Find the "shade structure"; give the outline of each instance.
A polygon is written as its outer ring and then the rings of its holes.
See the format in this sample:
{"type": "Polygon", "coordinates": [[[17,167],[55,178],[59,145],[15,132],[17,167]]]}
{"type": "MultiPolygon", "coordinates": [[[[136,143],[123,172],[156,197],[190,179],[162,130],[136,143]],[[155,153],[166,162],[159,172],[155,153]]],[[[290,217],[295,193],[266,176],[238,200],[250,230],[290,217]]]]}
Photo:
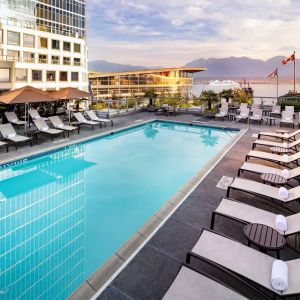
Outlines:
{"type": "Polygon", "coordinates": [[[69,100],[87,98],[92,96],[93,95],[89,93],[75,88],[67,87],[69,88],[64,88],[62,89],[51,93],[51,96],[59,100],[69,100]]]}
{"type": "Polygon", "coordinates": [[[34,103],[47,102],[51,102],[57,100],[58,100],[50,94],[39,89],[30,86],[26,86],[21,88],[7,92],[1,95],[0,96],[0,102],[7,104],[25,104],[34,103]]]}

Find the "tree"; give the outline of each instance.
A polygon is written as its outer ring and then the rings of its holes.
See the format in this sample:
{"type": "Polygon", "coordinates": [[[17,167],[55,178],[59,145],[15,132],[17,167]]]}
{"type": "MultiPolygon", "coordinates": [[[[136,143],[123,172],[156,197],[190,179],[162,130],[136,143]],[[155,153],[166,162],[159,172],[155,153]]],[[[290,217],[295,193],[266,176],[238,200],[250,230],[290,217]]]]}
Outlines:
{"type": "Polygon", "coordinates": [[[239,103],[246,103],[251,104],[253,101],[253,96],[246,93],[245,90],[238,88],[237,88],[233,90],[234,96],[234,100],[239,103]]]}
{"type": "Polygon", "coordinates": [[[218,95],[213,91],[211,90],[207,90],[209,91],[203,91],[201,94],[201,100],[207,102],[208,108],[210,111],[212,108],[212,103],[220,101],[219,100],[218,95]]]}
{"type": "Polygon", "coordinates": [[[227,103],[228,101],[229,103],[229,100],[234,98],[234,93],[232,89],[222,89],[224,90],[220,93],[220,97],[223,98],[225,98],[227,103]]]}
{"type": "Polygon", "coordinates": [[[149,106],[153,106],[153,100],[155,100],[158,96],[158,95],[155,91],[154,89],[149,89],[145,92],[144,97],[149,99],[149,106]]]}

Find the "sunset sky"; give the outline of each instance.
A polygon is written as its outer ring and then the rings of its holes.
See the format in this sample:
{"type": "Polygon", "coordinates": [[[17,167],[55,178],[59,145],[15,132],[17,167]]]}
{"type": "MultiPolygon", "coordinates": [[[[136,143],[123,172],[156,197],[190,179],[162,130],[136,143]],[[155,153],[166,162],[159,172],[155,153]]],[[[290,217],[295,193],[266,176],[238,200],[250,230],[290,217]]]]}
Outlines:
{"type": "Polygon", "coordinates": [[[236,56],[246,56],[265,59],[278,55],[288,55],[294,50],[299,50],[300,0],[186,0],[182,1],[176,0],[163,1],[159,0],[88,0],[88,9],[89,60],[107,60],[111,62],[148,66],[179,66],[195,59],[202,58],[236,56]]]}

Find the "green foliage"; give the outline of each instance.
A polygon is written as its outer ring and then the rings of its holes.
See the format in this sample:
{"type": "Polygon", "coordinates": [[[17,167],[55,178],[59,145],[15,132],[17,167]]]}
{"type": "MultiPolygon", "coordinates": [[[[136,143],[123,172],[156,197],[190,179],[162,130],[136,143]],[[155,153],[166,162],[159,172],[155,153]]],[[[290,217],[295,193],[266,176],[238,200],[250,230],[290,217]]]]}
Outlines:
{"type": "Polygon", "coordinates": [[[217,94],[213,91],[211,90],[207,90],[202,92],[200,97],[202,101],[206,102],[208,107],[208,110],[211,110],[212,108],[212,104],[218,102],[219,102],[219,98],[217,94]]]}
{"type": "Polygon", "coordinates": [[[245,92],[243,89],[237,88],[233,90],[234,97],[234,101],[240,104],[241,103],[248,103],[250,106],[253,102],[253,97],[245,92]]]}
{"type": "Polygon", "coordinates": [[[149,99],[149,106],[153,106],[153,100],[155,100],[158,96],[158,95],[155,91],[155,89],[151,88],[152,89],[148,89],[144,94],[144,97],[149,99]]]}
{"type": "Polygon", "coordinates": [[[296,111],[300,111],[300,104],[299,100],[295,100],[289,99],[290,100],[285,99],[283,100],[282,100],[280,104],[282,109],[286,108],[284,107],[287,106],[294,106],[294,108],[296,111]]]}
{"type": "Polygon", "coordinates": [[[234,98],[234,93],[232,89],[222,89],[224,90],[220,93],[220,97],[226,99],[227,102],[229,102],[229,100],[234,98]]]}

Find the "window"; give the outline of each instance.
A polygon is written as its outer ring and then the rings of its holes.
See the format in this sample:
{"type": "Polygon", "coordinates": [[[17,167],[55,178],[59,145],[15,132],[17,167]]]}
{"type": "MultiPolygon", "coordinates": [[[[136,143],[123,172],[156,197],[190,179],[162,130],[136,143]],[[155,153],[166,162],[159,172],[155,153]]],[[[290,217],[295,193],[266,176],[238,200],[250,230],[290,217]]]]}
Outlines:
{"type": "Polygon", "coordinates": [[[0,29],[0,43],[3,43],[3,30],[0,29]]]}
{"type": "Polygon", "coordinates": [[[71,81],[79,81],[79,73],[77,72],[72,72],[71,75],[71,81]]]}
{"type": "Polygon", "coordinates": [[[67,76],[68,78],[68,73],[66,72],[60,72],[60,81],[66,81],[68,80],[67,76]]]}
{"type": "Polygon", "coordinates": [[[42,48],[48,48],[48,39],[43,37],[40,37],[39,40],[39,47],[42,48]]]}
{"type": "Polygon", "coordinates": [[[80,44],[76,44],[75,42],[74,47],[74,52],[79,53],[81,52],[81,45],[80,44]]]}
{"type": "Polygon", "coordinates": [[[10,69],[0,68],[0,82],[10,82],[10,69]]]}
{"type": "Polygon", "coordinates": [[[33,63],[35,60],[35,54],[30,52],[24,52],[23,54],[24,62],[33,63]]]}
{"type": "Polygon", "coordinates": [[[68,42],[63,42],[63,50],[66,51],[71,51],[71,44],[68,42]]]}
{"type": "Polygon", "coordinates": [[[15,71],[16,77],[16,81],[26,82],[27,80],[27,70],[25,69],[16,69],[15,71]]]}
{"type": "Polygon", "coordinates": [[[81,64],[81,59],[79,58],[74,58],[74,66],[80,66],[81,64]]]}
{"type": "Polygon", "coordinates": [[[55,81],[56,79],[56,72],[54,71],[47,71],[47,81],[55,81]]]}
{"type": "Polygon", "coordinates": [[[42,71],[38,70],[32,70],[32,81],[42,81],[42,71]]]}
{"type": "Polygon", "coordinates": [[[70,65],[70,58],[68,57],[63,57],[63,64],[66,65],[70,65]]]}
{"type": "Polygon", "coordinates": [[[32,35],[24,34],[23,37],[23,46],[25,47],[29,47],[34,48],[35,46],[35,37],[32,35]]]}
{"type": "Polygon", "coordinates": [[[39,63],[43,63],[43,64],[47,63],[47,55],[41,54],[39,54],[39,63]]]}
{"type": "Polygon", "coordinates": [[[11,31],[8,31],[7,34],[7,42],[9,45],[13,45],[20,46],[20,33],[11,31]]]}
{"type": "Polygon", "coordinates": [[[19,51],[9,50],[7,52],[7,60],[10,61],[18,61],[19,57],[19,51]]]}
{"type": "Polygon", "coordinates": [[[52,64],[59,64],[60,62],[60,57],[58,56],[52,56],[52,64]]]}
{"type": "Polygon", "coordinates": [[[52,40],[52,49],[54,49],[59,50],[60,48],[60,42],[57,40],[52,40]]]}

